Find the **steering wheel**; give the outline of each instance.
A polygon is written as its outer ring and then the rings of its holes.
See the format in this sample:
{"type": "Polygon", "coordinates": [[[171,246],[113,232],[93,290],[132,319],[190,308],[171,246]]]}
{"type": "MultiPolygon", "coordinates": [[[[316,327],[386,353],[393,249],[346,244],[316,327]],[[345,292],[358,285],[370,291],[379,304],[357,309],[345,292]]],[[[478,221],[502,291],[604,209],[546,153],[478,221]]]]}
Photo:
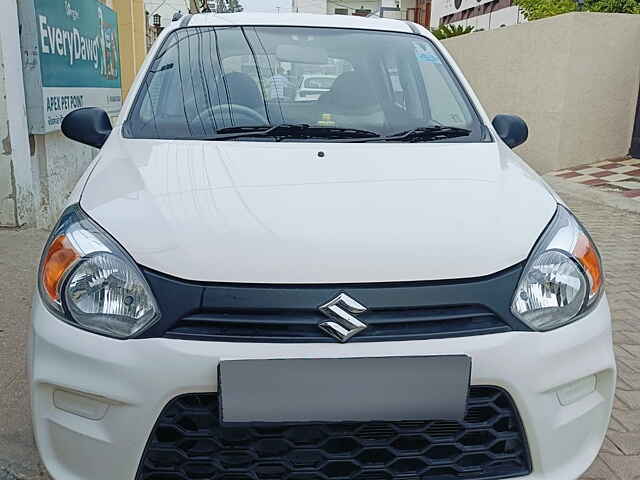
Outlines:
{"type": "Polygon", "coordinates": [[[215,105],[200,112],[196,119],[197,122],[206,121],[210,122],[212,118],[218,121],[221,119],[227,119],[227,122],[233,119],[234,126],[253,125],[267,125],[268,121],[264,116],[255,110],[244,105],[236,104],[222,104],[220,105],[215,105]]]}

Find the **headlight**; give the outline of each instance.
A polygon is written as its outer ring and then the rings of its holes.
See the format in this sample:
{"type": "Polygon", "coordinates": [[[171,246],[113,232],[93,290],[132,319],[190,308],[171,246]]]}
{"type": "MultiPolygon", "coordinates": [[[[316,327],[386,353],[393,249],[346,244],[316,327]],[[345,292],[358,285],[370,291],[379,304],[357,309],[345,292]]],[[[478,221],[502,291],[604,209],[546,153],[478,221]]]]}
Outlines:
{"type": "Polygon", "coordinates": [[[160,315],[156,302],[148,285],[137,266],[126,252],[105,232],[87,217],[77,205],[67,209],[54,229],[44,249],[39,271],[38,284],[41,297],[48,309],[65,321],[80,328],[112,337],[127,338],[135,335],[157,321],[160,315]]]}
{"type": "Polygon", "coordinates": [[[533,329],[539,331],[545,331],[557,328],[576,320],[590,309],[596,302],[603,290],[603,273],[600,256],[590,236],[573,215],[564,207],[560,205],[555,216],[535,246],[525,267],[514,296],[511,309],[513,314],[533,329]]]}

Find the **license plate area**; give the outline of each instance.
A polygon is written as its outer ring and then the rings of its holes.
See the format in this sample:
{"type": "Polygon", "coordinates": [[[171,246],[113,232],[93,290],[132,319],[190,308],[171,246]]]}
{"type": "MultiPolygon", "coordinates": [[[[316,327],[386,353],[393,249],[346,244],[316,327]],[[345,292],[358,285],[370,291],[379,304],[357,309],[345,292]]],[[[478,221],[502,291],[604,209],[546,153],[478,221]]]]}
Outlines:
{"type": "Polygon", "coordinates": [[[465,413],[471,370],[471,357],[464,355],[384,357],[304,359],[226,360],[219,362],[220,421],[224,424],[269,424],[280,423],[397,421],[412,420],[463,420],[465,413]]]}

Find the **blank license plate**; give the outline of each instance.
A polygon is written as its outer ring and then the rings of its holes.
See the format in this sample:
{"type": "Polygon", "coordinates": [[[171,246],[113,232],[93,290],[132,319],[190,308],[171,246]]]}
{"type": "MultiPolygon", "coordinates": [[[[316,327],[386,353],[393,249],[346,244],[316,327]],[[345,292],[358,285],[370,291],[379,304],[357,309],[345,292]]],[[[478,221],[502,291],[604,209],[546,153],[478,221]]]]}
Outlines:
{"type": "Polygon", "coordinates": [[[226,424],[245,423],[269,423],[430,420],[462,420],[465,414],[471,369],[471,358],[465,355],[441,356],[309,359],[221,360],[219,367],[219,390],[221,409],[221,421],[226,424]]]}

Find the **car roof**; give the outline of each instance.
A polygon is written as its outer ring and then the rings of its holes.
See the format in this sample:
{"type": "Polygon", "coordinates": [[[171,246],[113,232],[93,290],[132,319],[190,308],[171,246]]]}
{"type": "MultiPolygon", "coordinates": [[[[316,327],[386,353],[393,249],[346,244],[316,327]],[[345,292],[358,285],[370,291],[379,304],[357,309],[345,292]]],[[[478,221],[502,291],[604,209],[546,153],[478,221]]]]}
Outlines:
{"type": "Polygon", "coordinates": [[[342,15],[326,15],[293,13],[287,14],[257,13],[247,13],[243,12],[227,14],[207,13],[195,14],[183,22],[184,17],[174,22],[176,28],[180,26],[241,26],[245,25],[258,26],[282,26],[313,27],[348,28],[410,33],[414,32],[410,25],[404,21],[374,17],[365,17],[342,15]]]}

